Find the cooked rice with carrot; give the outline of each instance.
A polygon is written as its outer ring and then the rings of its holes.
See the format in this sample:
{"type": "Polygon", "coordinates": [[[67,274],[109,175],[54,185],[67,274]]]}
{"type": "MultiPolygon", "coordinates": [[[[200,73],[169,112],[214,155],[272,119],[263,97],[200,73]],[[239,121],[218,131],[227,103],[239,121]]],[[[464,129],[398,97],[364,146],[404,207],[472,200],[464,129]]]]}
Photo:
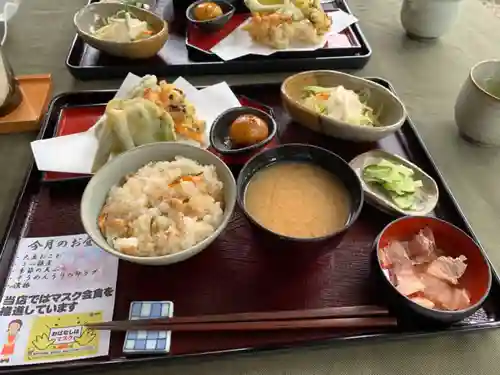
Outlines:
{"type": "Polygon", "coordinates": [[[221,223],[223,214],[223,184],[217,177],[215,165],[201,165],[195,161],[178,156],[174,161],[153,162],[143,167],[133,174],[128,176],[124,184],[112,188],[98,218],[99,227],[110,245],[118,251],[128,255],[147,257],[173,254],[188,249],[210,236],[221,223]]]}

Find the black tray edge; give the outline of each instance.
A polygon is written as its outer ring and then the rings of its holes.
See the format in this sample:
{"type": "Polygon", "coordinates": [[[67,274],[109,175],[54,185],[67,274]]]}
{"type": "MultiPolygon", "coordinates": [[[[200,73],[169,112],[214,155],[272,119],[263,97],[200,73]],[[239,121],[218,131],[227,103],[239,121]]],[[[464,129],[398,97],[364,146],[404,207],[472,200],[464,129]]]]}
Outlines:
{"type": "MultiPolygon", "coordinates": [[[[248,67],[249,61],[219,62],[209,62],[179,65],[165,65],[159,71],[153,72],[148,68],[133,69],[129,66],[111,67],[96,66],[92,67],[83,67],[73,62],[80,59],[76,56],[78,48],[84,48],[84,41],[76,34],[68,51],[65,63],[67,68],[74,77],[80,80],[103,80],[124,78],[130,72],[140,75],[151,74],[166,77],[181,75],[191,76],[198,75],[237,74],[244,74],[249,71],[248,67]],[[192,70],[191,65],[198,68],[192,70]]],[[[282,60],[258,61],[253,65],[252,74],[259,73],[278,73],[308,70],[331,69],[335,62],[340,62],[334,69],[350,71],[362,69],[368,62],[372,55],[372,49],[358,22],[350,26],[353,32],[358,38],[362,48],[366,49],[367,53],[363,55],[326,58],[301,59],[286,59],[286,64],[282,64],[282,60]],[[306,68],[305,64],[306,60],[310,63],[306,68]]],[[[347,11],[352,14],[346,0],[342,0],[347,11]]],[[[89,4],[94,1],[89,0],[89,4]]]]}
{"type": "MultiPolygon", "coordinates": [[[[500,321],[490,321],[467,326],[454,326],[445,330],[423,331],[418,331],[410,333],[390,333],[362,334],[354,336],[338,337],[307,342],[299,342],[290,344],[274,345],[255,348],[251,347],[173,356],[143,357],[129,358],[124,362],[120,358],[99,363],[98,358],[85,360],[37,365],[0,368],[0,374],[29,374],[44,375],[55,370],[62,370],[81,373],[92,370],[97,366],[101,369],[113,369],[120,364],[122,369],[147,363],[157,365],[169,361],[198,360],[237,354],[242,355],[272,351],[279,352],[300,348],[313,347],[327,347],[347,342],[360,343],[369,340],[373,342],[389,340],[393,341],[414,338],[441,336],[445,334],[455,334],[480,331],[489,329],[500,328],[500,321]]],[[[448,185],[435,163],[410,117],[408,116],[406,121],[414,134],[419,146],[432,165],[441,183],[457,211],[472,238],[481,246],[483,254],[491,266],[493,279],[496,283],[500,285],[500,277],[481,244],[448,185]]],[[[8,264],[4,261],[5,251],[13,241],[9,239],[15,223],[25,218],[17,215],[23,197],[32,178],[41,178],[42,172],[38,171],[33,160],[10,215],[8,229],[3,237],[0,255],[0,270],[9,266],[16,249],[13,245],[8,255],[10,258],[8,264]]],[[[48,126],[48,121],[57,99],[76,92],[67,92],[60,94],[53,98],[45,115],[37,139],[43,139],[48,126]]],[[[388,88],[396,94],[394,87],[389,81],[379,77],[365,77],[388,88]]],[[[78,93],[95,92],[96,90],[85,90],[78,93]]],[[[116,90],[97,90],[103,92],[116,92],[116,90]]],[[[254,85],[233,85],[233,87],[252,86],[254,85]]],[[[86,176],[81,179],[88,179],[86,176]]]]}

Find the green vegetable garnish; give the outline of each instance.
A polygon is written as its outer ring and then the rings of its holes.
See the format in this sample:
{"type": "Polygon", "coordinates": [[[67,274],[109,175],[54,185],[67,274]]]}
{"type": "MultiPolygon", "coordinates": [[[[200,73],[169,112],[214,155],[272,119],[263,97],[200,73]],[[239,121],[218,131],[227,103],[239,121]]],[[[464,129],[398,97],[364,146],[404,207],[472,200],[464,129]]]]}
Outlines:
{"type": "Polygon", "coordinates": [[[331,91],[331,89],[323,87],[317,86],[306,86],[305,88],[304,86],[304,91],[307,93],[317,94],[318,93],[327,92],[331,91]]]}
{"type": "Polygon", "coordinates": [[[399,208],[407,210],[412,210],[416,209],[418,198],[418,188],[423,186],[422,181],[413,179],[414,171],[408,167],[383,159],[377,163],[366,166],[363,170],[363,178],[366,183],[370,183],[381,187],[391,199],[399,208]]]}

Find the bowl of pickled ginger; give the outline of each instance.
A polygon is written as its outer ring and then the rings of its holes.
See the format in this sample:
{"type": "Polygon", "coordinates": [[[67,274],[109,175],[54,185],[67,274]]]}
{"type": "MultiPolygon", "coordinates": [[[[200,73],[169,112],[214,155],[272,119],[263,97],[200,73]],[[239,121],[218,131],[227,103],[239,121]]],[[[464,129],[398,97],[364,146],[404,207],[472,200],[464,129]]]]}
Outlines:
{"type": "Polygon", "coordinates": [[[472,238],[459,228],[441,219],[425,216],[407,216],[392,222],[382,230],[375,243],[375,267],[387,291],[384,295],[391,297],[388,302],[393,302],[395,311],[401,312],[410,310],[418,316],[428,320],[444,323],[451,323],[462,320],[471,315],[480,308],[487,297],[491,288],[492,276],[489,263],[480,246],[472,238]]]}
{"type": "Polygon", "coordinates": [[[168,40],[168,25],[163,19],[152,12],[126,3],[114,2],[100,2],[90,4],[78,11],[74,17],[74,24],[79,36],[89,45],[110,55],[132,59],[144,59],[154,57],[168,40]]]}
{"type": "Polygon", "coordinates": [[[284,107],[294,121],[317,132],[330,136],[346,140],[358,142],[375,142],[397,131],[403,124],[406,118],[406,110],[400,99],[386,88],[372,81],[337,71],[320,70],[299,73],[289,77],[284,81],[281,87],[281,94],[284,107]]]}

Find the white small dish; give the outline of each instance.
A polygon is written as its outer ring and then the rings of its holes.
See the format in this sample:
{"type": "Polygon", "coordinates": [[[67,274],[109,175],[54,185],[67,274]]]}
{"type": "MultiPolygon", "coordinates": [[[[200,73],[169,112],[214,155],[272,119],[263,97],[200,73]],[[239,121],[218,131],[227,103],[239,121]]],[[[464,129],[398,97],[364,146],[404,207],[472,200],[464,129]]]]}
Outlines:
{"type": "Polygon", "coordinates": [[[393,214],[411,216],[427,216],[434,210],[439,198],[439,189],[434,179],[425,172],[418,166],[403,158],[380,149],[375,149],[357,156],[349,164],[351,167],[361,179],[366,201],[386,213],[393,214]],[[419,203],[416,210],[406,210],[402,209],[392,202],[389,196],[385,193],[383,189],[374,184],[366,183],[363,178],[363,171],[366,166],[378,163],[378,162],[383,159],[408,167],[414,171],[414,179],[422,181],[423,186],[419,190],[419,203]]]}

